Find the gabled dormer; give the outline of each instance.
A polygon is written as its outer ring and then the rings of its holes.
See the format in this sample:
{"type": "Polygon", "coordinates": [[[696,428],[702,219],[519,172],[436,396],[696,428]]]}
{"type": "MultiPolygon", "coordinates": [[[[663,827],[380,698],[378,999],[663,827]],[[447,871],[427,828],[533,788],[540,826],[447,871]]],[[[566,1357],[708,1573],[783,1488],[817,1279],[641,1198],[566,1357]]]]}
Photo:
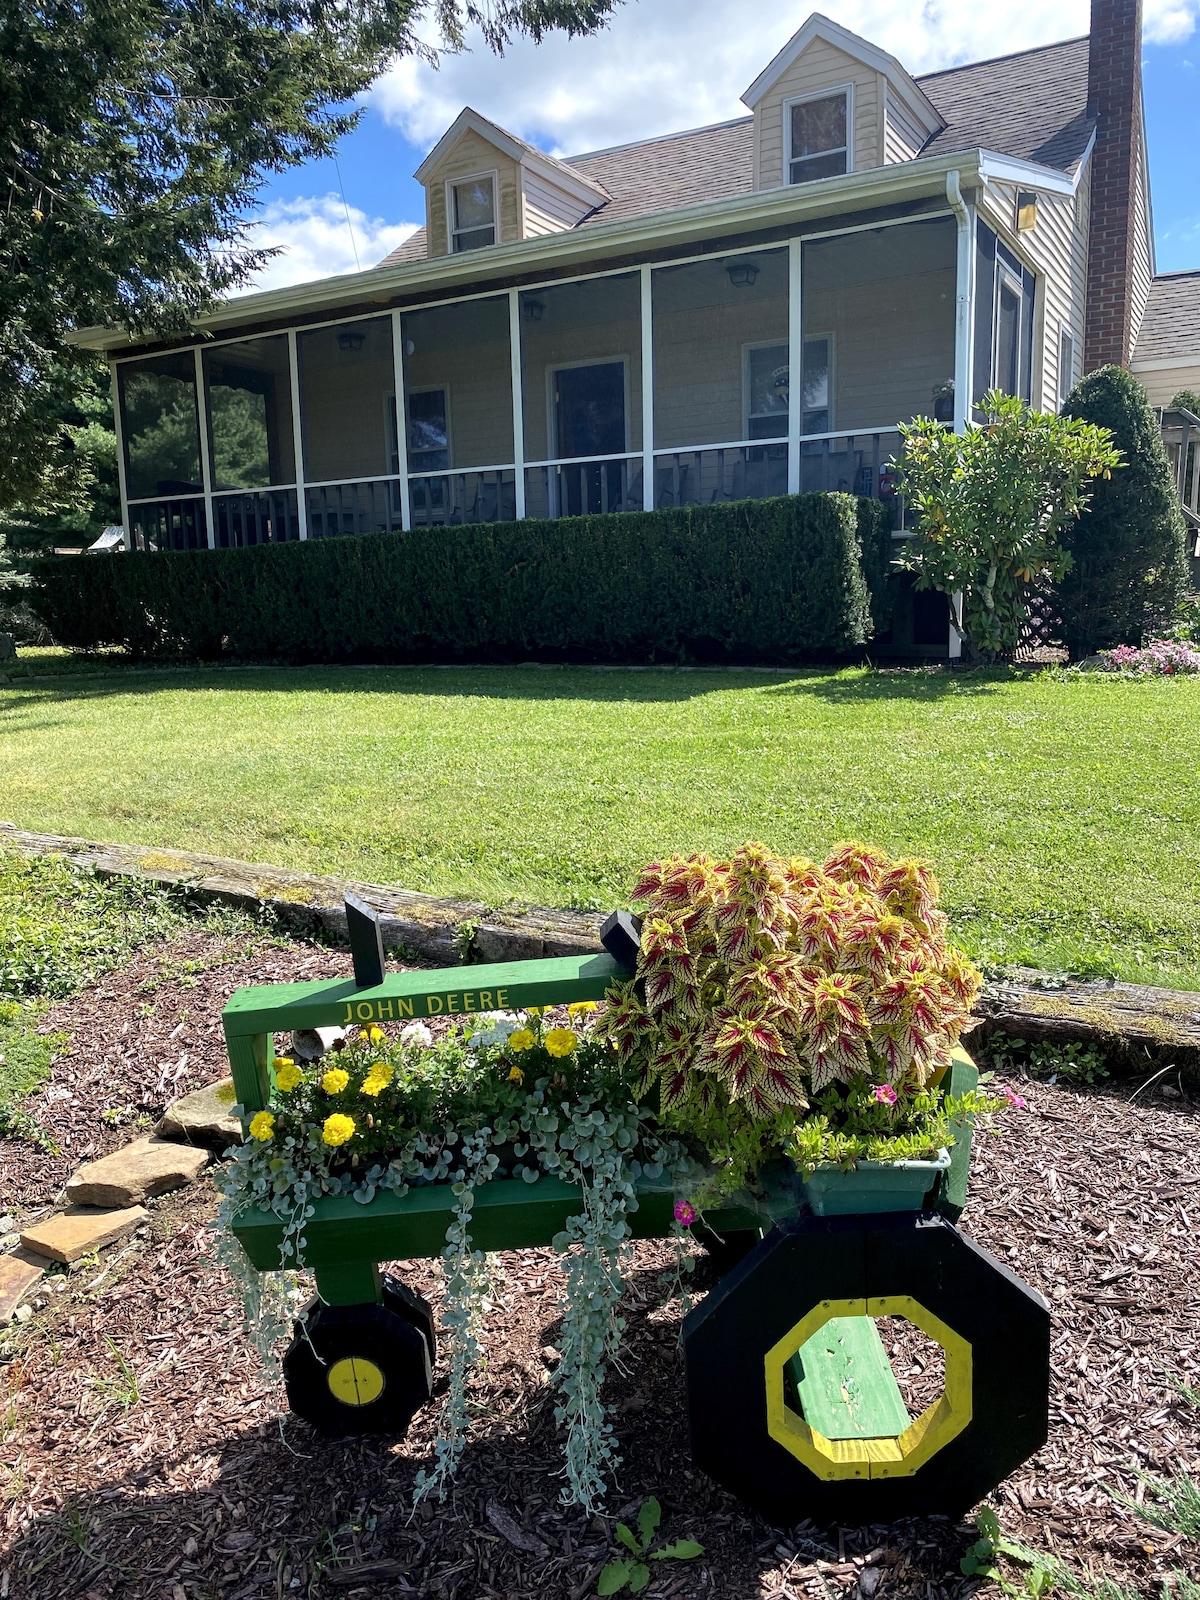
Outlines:
{"type": "Polygon", "coordinates": [[[567,230],[606,203],[608,196],[603,186],[499,127],[468,107],[463,110],[414,174],[425,188],[428,254],[434,256],[457,253],[567,230]]]}
{"type": "Polygon", "coordinates": [[[945,123],[917,83],[894,57],[821,14],[812,15],[741,97],[754,114],[755,187],[768,189],[912,159],[945,123]]]}

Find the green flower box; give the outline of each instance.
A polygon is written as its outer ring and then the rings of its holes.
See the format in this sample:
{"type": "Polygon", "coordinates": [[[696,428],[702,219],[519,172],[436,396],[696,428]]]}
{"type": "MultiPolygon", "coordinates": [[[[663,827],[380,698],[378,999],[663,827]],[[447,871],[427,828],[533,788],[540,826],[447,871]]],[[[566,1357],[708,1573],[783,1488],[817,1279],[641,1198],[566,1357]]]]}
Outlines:
{"type": "Polygon", "coordinates": [[[952,1164],[949,1150],[943,1149],[935,1160],[887,1162],[861,1161],[847,1171],[832,1165],[822,1165],[803,1179],[803,1188],[811,1211],[817,1216],[868,1214],[921,1210],[952,1164]]]}

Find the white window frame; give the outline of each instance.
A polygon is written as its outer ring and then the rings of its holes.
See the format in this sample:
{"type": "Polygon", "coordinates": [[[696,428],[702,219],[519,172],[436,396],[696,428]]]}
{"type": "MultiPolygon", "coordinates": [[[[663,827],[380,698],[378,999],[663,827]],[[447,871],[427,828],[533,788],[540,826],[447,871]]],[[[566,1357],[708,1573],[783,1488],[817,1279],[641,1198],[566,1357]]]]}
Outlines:
{"type": "Polygon", "coordinates": [[[998,367],[1000,354],[999,339],[1001,294],[1004,287],[1015,294],[1018,301],[1016,394],[1020,393],[1022,376],[1025,306],[1025,296],[1023,276],[1017,274],[997,255],[995,263],[995,279],[993,299],[992,334],[991,388],[1001,388],[998,367]]]}
{"type": "MultiPolygon", "coordinates": [[[[445,381],[425,383],[405,389],[404,398],[403,419],[406,430],[408,425],[408,403],[412,396],[437,392],[444,396],[445,407],[447,464],[445,468],[419,472],[414,470],[411,464],[413,449],[411,441],[406,432],[405,437],[409,476],[439,476],[454,472],[451,414],[451,385],[445,381]]],[[[390,414],[387,422],[390,429],[390,414]]]]}
{"type": "Polygon", "coordinates": [[[445,182],[445,199],[448,254],[472,254],[455,250],[455,233],[478,231],[473,229],[461,230],[454,225],[456,217],[454,191],[457,186],[478,182],[485,179],[491,183],[493,201],[493,245],[500,243],[500,198],[499,169],[493,168],[447,178],[445,182]]]}
{"type": "MultiPolygon", "coordinates": [[[[751,357],[753,352],[766,349],[781,349],[784,353],[784,364],[790,365],[790,344],[786,335],[781,339],[756,340],[742,344],[742,417],[743,425],[742,438],[748,442],[776,443],[787,439],[790,408],[777,414],[782,425],[782,432],[776,439],[760,441],[752,440],[751,427],[753,416],[751,409],[751,357]]],[[[789,371],[789,386],[791,376],[789,371]]]]}
{"type": "MultiPolygon", "coordinates": [[[[846,174],[854,172],[854,138],[855,86],[853,81],[829,86],[807,94],[790,97],[782,102],[783,132],[782,145],[784,158],[783,163],[782,182],[784,186],[794,186],[791,181],[790,171],[793,160],[814,159],[823,154],[836,154],[842,147],[836,147],[825,152],[813,152],[808,157],[792,156],[792,107],[844,95],[846,100],[846,174]]],[[[808,182],[821,180],[804,180],[808,182]]]]}
{"type": "Polygon", "coordinates": [[[631,358],[627,352],[608,355],[599,354],[580,359],[550,364],[546,368],[546,393],[547,459],[544,463],[531,463],[531,465],[556,465],[582,461],[617,459],[634,454],[630,447],[631,425],[631,393],[630,382],[631,358]],[[562,371],[620,363],[623,369],[624,413],[624,448],[615,455],[599,457],[559,457],[556,452],[557,444],[557,402],[555,396],[555,378],[562,371]]]}

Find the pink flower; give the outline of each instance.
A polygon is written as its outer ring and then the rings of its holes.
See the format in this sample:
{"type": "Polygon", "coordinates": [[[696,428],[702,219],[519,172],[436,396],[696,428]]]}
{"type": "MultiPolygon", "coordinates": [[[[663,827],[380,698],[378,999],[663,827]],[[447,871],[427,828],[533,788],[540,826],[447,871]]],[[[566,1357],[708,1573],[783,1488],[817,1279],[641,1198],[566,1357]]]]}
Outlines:
{"type": "Polygon", "coordinates": [[[1010,1088],[1006,1087],[1003,1091],[1003,1094],[1010,1107],[1017,1109],[1025,1109],[1027,1106],[1027,1101],[1010,1088]]]}
{"type": "Polygon", "coordinates": [[[879,1103],[891,1106],[896,1105],[898,1098],[897,1092],[893,1086],[889,1084],[876,1087],[873,1091],[873,1098],[879,1103]]]}
{"type": "Polygon", "coordinates": [[[698,1214],[695,1207],[687,1200],[677,1200],[674,1205],[673,1212],[675,1220],[683,1227],[690,1227],[695,1223],[698,1214]]]}

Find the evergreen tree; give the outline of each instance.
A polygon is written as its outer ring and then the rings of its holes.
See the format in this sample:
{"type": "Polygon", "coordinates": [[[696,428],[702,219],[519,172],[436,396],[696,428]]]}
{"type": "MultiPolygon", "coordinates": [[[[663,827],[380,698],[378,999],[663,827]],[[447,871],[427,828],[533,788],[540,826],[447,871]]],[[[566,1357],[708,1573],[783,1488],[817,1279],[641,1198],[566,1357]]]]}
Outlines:
{"type": "Polygon", "coordinates": [[[1140,644],[1147,628],[1170,617],[1186,593],[1187,579],[1183,520],[1158,422],[1142,386],[1130,372],[1108,365],[1082,378],[1065,401],[1064,414],[1108,427],[1125,464],[1095,485],[1092,501],[1061,539],[1073,562],[1055,586],[1056,605],[1063,622],[1063,638],[1074,659],[1120,644],[1140,644]]]}
{"type": "Polygon", "coordinates": [[[49,508],[72,492],[75,473],[63,398],[70,399],[71,371],[88,360],[68,343],[71,331],[100,323],[169,337],[262,265],[265,252],[248,247],[244,229],[265,174],[329,155],[361,114],[354,101],[398,55],[437,59],[425,41],[433,29],[448,48],[461,47],[468,22],[499,52],[520,32],[538,40],[553,29],[583,35],[601,28],[618,0],[340,0],[10,0],[0,7],[0,509],[19,503],[49,508]]]}

